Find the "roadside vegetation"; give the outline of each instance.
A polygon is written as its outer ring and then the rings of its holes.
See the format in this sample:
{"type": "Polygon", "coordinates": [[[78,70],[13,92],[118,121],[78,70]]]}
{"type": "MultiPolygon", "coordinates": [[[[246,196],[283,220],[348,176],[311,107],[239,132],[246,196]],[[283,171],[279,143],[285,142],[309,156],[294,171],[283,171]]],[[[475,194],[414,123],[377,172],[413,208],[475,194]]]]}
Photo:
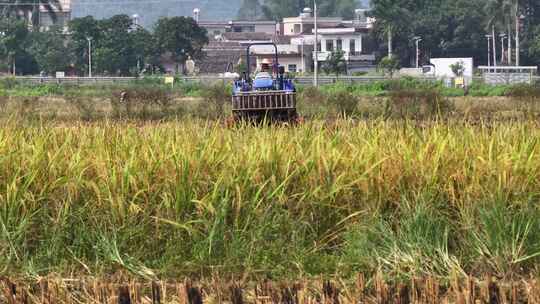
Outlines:
{"type": "MultiPolygon", "coordinates": [[[[70,92],[81,95],[104,96],[115,90],[141,88],[158,88],[172,92],[180,96],[201,97],[206,88],[213,85],[194,82],[186,82],[177,77],[173,87],[164,84],[162,77],[145,77],[126,84],[83,85],[61,84],[31,84],[18,81],[13,78],[0,78],[0,95],[7,96],[39,96],[62,95],[70,92]]],[[[431,89],[439,91],[442,96],[449,97],[470,96],[474,97],[497,96],[505,96],[513,86],[509,85],[488,85],[477,81],[466,90],[445,87],[442,81],[428,81],[420,80],[410,77],[404,77],[396,80],[374,81],[366,84],[358,83],[353,84],[339,81],[333,84],[320,85],[320,91],[327,94],[346,91],[356,96],[387,96],[393,91],[403,89],[431,89]]],[[[298,85],[298,89],[301,93],[307,86],[298,85]]]]}

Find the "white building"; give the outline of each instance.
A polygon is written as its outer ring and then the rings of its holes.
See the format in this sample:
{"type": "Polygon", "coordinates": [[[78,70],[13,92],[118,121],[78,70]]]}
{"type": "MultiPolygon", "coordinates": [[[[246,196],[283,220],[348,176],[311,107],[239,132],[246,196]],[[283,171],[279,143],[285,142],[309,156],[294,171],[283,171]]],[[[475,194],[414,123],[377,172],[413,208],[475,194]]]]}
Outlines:
{"type": "Polygon", "coordinates": [[[201,21],[197,23],[202,27],[206,29],[210,38],[229,32],[238,33],[264,33],[274,35],[276,34],[277,24],[275,21],[201,21]]]}
{"type": "Polygon", "coordinates": [[[72,0],[58,0],[58,5],[51,4],[51,10],[49,11],[44,5],[40,5],[39,14],[39,23],[42,29],[47,29],[53,25],[59,25],[67,29],[68,22],[71,20],[72,4],[72,0]]]}
{"type": "MultiPolygon", "coordinates": [[[[318,32],[318,61],[322,63],[327,60],[333,51],[343,51],[344,57],[348,64],[348,68],[350,72],[364,70],[370,68],[374,65],[375,58],[374,51],[367,47],[365,41],[369,39],[370,32],[373,28],[373,20],[366,17],[366,10],[362,9],[355,10],[356,16],[356,20],[343,20],[342,18],[328,17],[317,18],[318,32]]],[[[314,28],[314,18],[311,9],[307,8],[297,17],[284,18],[278,30],[282,35],[291,37],[291,43],[298,45],[311,45],[313,50],[315,41],[314,28]]]]}

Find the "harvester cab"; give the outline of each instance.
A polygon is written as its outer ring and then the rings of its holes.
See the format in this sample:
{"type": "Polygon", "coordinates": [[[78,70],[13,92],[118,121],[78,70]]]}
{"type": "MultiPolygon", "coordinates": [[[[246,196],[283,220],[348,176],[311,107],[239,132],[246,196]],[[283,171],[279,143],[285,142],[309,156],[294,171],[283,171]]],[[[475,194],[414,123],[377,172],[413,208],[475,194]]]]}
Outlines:
{"type": "Polygon", "coordinates": [[[242,77],[234,82],[232,96],[232,109],[234,120],[240,120],[245,119],[257,121],[261,121],[265,119],[276,121],[293,121],[297,119],[296,104],[296,90],[292,80],[286,76],[284,67],[279,65],[277,46],[273,43],[254,43],[249,45],[248,44],[246,56],[247,70],[242,77]],[[266,45],[273,46],[274,50],[274,57],[272,62],[263,61],[259,71],[252,77],[250,70],[250,48],[257,45],[266,45]]]}

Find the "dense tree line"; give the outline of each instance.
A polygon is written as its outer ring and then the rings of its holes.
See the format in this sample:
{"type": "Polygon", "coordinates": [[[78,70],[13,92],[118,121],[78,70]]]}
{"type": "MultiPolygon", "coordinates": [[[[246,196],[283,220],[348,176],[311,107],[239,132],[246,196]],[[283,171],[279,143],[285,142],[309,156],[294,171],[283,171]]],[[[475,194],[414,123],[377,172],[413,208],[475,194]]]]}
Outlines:
{"type": "Polygon", "coordinates": [[[193,18],[185,17],[161,18],[151,32],[135,24],[133,19],[126,15],[117,15],[107,19],[97,20],[90,16],[82,18],[73,19],[69,24],[69,32],[64,32],[63,28],[53,26],[46,30],[39,31],[28,25],[24,18],[6,17],[0,19],[0,58],[4,58],[4,70],[16,70],[18,74],[36,74],[43,71],[51,75],[57,71],[70,70],[84,76],[88,70],[90,45],[92,50],[92,67],[93,73],[103,75],[135,75],[145,70],[153,70],[160,67],[160,59],[164,56],[170,57],[171,61],[175,62],[177,71],[189,56],[199,59],[202,55],[202,47],[208,42],[205,30],[197,25],[193,18]]]}
{"type": "MultiPolygon", "coordinates": [[[[486,35],[495,35],[496,39],[495,51],[497,55],[497,64],[512,65],[516,63],[516,20],[519,24],[520,42],[520,64],[540,64],[540,1],[534,0],[371,0],[372,14],[377,20],[375,34],[379,41],[379,53],[386,55],[391,52],[407,65],[412,64],[416,56],[413,37],[418,36],[422,37],[421,48],[421,59],[425,62],[434,57],[474,57],[477,64],[486,64],[488,56],[488,42],[486,35]],[[502,50],[501,39],[504,39],[505,54],[501,57],[502,50]],[[500,38],[503,34],[507,38],[500,38]]],[[[490,49],[493,57],[493,42],[490,49]]]]}
{"type": "MultiPolygon", "coordinates": [[[[381,57],[391,53],[401,60],[402,65],[411,65],[416,57],[413,37],[418,36],[422,37],[421,50],[421,58],[424,63],[434,57],[474,57],[477,63],[487,64],[487,35],[496,35],[497,64],[515,64],[516,57],[515,26],[517,17],[519,19],[521,36],[520,43],[521,50],[520,55],[520,64],[540,64],[540,1],[536,0],[371,0],[372,15],[377,20],[374,34],[379,42],[379,53],[381,57]],[[505,34],[505,55],[502,59],[501,34],[505,34]]],[[[238,16],[247,19],[273,19],[279,21],[284,17],[295,16],[305,7],[313,7],[313,0],[244,0],[238,16]]],[[[353,17],[355,8],[361,7],[358,0],[318,0],[319,16],[339,16],[348,19],[353,17]]]]}

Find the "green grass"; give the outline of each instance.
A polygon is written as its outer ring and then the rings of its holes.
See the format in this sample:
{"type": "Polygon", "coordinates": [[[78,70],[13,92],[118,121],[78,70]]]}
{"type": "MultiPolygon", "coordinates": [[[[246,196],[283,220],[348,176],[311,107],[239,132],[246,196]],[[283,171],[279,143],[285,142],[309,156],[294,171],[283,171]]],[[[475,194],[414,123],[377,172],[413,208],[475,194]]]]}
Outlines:
{"type": "MultiPolygon", "coordinates": [[[[61,96],[69,94],[83,96],[104,97],[115,91],[147,88],[160,89],[174,94],[178,96],[191,97],[203,97],[205,92],[215,84],[204,84],[193,82],[186,82],[177,77],[174,87],[164,84],[162,78],[147,77],[124,84],[77,85],[63,84],[25,84],[10,78],[0,79],[0,96],[36,97],[41,96],[61,96]]],[[[456,97],[466,94],[462,89],[450,88],[445,87],[442,81],[428,81],[418,80],[411,77],[404,77],[398,80],[375,81],[370,83],[357,83],[353,84],[341,82],[318,87],[323,94],[334,95],[343,92],[348,92],[358,97],[374,97],[387,96],[394,90],[431,90],[435,89],[440,91],[444,97],[456,97]]],[[[473,97],[498,96],[505,96],[514,86],[504,85],[491,86],[481,83],[475,83],[468,89],[468,95],[473,97]]],[[[301,92],[306,88],[299,86],[297,91],[301,92]]],[[[231,89],[231,84],[227,84],[227,88],[231,89]]]]}
{"type": "Polygon", "coordinates": [[[31,276],[51,273],[105,276],[112,273],[128,272],[135,276],[171,278],[186,275],[245,275],[249,277],[294,278],[322,275],[327,276],[353,277],[357,271],[372,273],[380,270],[390,278],[407,278],[425,274],[447,279],[453,274],[465,273],[479,276],[488,273],[519,278],[539,274],[540,232],[539,210],[540,130],[535,121],[478,123],[474,126],[463,122],[432,122],[420,128],[409,122],[388,120],[309,122],[296,127],[277,126],[224,128],[220,123],[188,119],[163,123],[125,122],[71,123],[31,122],[13,119],[1,123],[0,136],[0,274],[31,276]]]}

